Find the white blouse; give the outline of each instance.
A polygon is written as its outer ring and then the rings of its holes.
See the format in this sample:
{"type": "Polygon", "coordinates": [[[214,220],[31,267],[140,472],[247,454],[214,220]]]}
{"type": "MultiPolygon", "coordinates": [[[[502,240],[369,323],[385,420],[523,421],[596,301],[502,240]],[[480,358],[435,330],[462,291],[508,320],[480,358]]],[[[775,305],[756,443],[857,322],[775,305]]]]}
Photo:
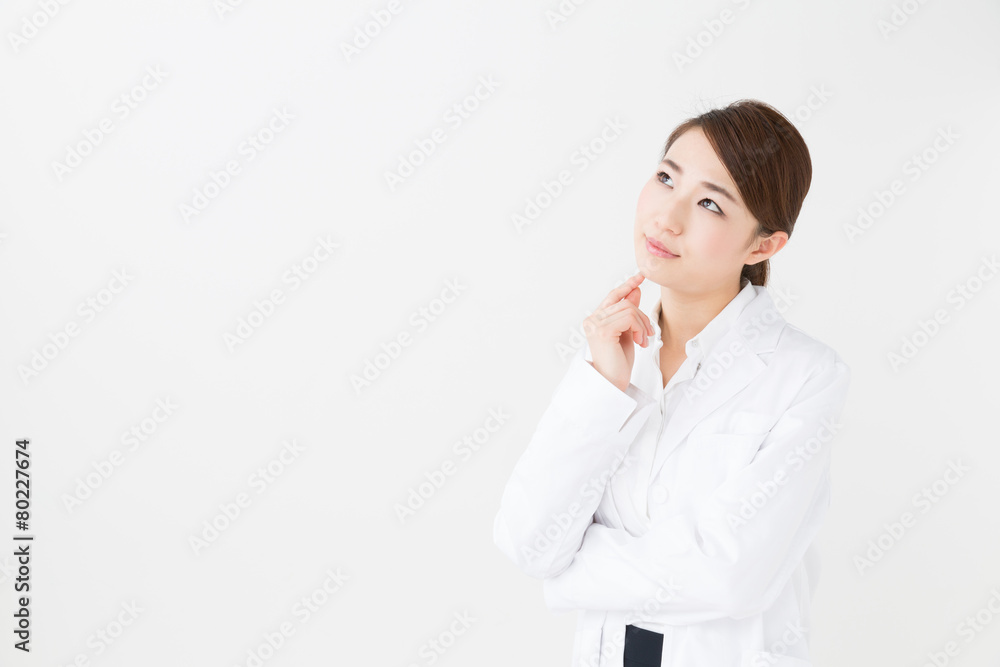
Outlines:
{"type": "MultiPolygon", "coordinates": [[[[712,350],[722,333],[729,329],[746,306],[756,295],[752,285],[748,283],[699,333],[685,343],[686,358],[662,390],[659,400],[659,408],[630,446],[627,455],[610,480],[595,514],[595,522],[602,523],[603,518],[617,511],[627,526],[649,528],[649,503],[666,504],[670,495],[667,485],[650,483],[650,475],[660,434],[676,411],[683,408],[684,391],[699,371],[705,350],[712,350]]],[[[662,303],[658,301],[649,317],[655,333],[649,339],[649,346],[636,356],[635,363],[643,363],[653,366],[662,386],[659,352],[662,347],[662,333],[659,323],[662,303]]],[[[640,627],[662,633],[666,630],[662,625],[645,619],[632,624],[640,627]]]]}
{"type": "Polygon", "coordinates": [[[495,545],[524,573],[543,580],[543,595],[551,611],[579,611],[573,654],[574,666],[622,667],[625,625],[630,624],[664,634],[662,666],[808,667],[809,603],[818,572],[814,541],[830,503],[830,443],[839,430],[850,378],[849,368],[834,350],[785,321],[765,288],[749,284],[685,346],[686,358],[665,388],[658,358],[661,347],[657,306],[648,312],[655,331],[647,348],[637,347],[629,386],[622,392],[595,370],[587,344],[574,357],[505,486],[493,528],[495,545]]]}

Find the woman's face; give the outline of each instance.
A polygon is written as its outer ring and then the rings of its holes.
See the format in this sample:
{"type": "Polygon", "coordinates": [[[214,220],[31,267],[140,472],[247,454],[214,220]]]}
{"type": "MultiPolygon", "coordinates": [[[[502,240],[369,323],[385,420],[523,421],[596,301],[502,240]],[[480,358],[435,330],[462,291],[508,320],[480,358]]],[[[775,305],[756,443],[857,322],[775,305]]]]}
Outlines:
{"type": "MultiPolygon", "coordinates": [[[[753,263],[763,255],[753,253],[763,238],[748,246],[758,222],[746,209],[734,184],[701,129],[696,127],[685,132],[676,140],[641,191],[638,201],[635,226],[635,247],[638,268],[646,278],[662,286],[684,292],[701,293],[730,289],[739,285],[739,278],[744,264],[753,263]],[[666,256],[661,247],[677,256],[666,256]]],[[[775,237],[788,235],[777,231],[761,249],[779,249],[784,242],[775,237]]],[[[763,252],[768,257],[774,252],[763,252]]]]}

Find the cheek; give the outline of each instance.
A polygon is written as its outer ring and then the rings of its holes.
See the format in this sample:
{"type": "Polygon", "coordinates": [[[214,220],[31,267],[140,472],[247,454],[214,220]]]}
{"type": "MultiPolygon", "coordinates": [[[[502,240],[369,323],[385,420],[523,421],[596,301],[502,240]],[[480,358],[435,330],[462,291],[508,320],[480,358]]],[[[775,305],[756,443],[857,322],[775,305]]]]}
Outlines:
{"type": "Polygon", "coordinates": [[[647,192],[648,188],[643,188],[640,192],[637,203],[636,214],[637,212],[637,221],[647,215],[649,206],[649,201],[650,199],[647,192]]]}
{"type": "Polygon", "coordinates": [[[638,198],[635,219],[635,231],[638,236],[644,223],[647,222],[654,212],[653,205],[653,198],[649,195],[648,186],[642,189],[638,198]]]}
{"type": "Polygon", "coordinates": [[[727,263],[731,262],[739,253],[742,240],[730,230],[726,229],[721,225],[713,225],[699,230],[698,247],[705,259],[716,260],[727,263]]]}

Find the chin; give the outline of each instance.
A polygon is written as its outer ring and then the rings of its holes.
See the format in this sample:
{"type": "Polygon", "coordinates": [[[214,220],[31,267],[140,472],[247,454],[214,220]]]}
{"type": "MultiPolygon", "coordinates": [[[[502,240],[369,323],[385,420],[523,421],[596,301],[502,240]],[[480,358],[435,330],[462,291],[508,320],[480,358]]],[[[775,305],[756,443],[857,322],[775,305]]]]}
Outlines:
{"type": "Polygon", "coordinates": [[[654,258],[649,257],[643,250],[643,255],[637,256],[637,266],[639,271],[644,276],[646,280],[664,286],[669,282],[663,271],[655,266],[654,258]]]}

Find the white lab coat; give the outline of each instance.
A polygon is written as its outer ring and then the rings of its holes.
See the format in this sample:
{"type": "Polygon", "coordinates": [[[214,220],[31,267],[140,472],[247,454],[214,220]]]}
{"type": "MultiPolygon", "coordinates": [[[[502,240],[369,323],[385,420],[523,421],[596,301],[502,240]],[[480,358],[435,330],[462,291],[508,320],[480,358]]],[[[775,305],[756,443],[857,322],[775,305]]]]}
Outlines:
{"type": "Polygon", "coordinates": [[[830,442],[838,429],[850,379],[850,369],[834,350],[784,321],[765,287],[750,286],[756,293],[735,322],[707,352],[681,404],[660,431],[648,484],[668,487],[669,499],[649,505],[648,525],[637,525],[602,500],[609,479],[628,456],[629,447],[651,420],[661,420],[662,377],[657,366],[640,361],[652,349],[637,346],[630,386],[623,393],[593,368],[589,345],[577,352],[504,489],[494,526],[495,545],[526,574],[543,580],[545,603],[555,612],[578,610],[572,667],[623,667],[624,625],[643,619],[664,627],[663,667],[808,667],[808,604],[819,572],[813,542],[830,502],[830,442]]]}

